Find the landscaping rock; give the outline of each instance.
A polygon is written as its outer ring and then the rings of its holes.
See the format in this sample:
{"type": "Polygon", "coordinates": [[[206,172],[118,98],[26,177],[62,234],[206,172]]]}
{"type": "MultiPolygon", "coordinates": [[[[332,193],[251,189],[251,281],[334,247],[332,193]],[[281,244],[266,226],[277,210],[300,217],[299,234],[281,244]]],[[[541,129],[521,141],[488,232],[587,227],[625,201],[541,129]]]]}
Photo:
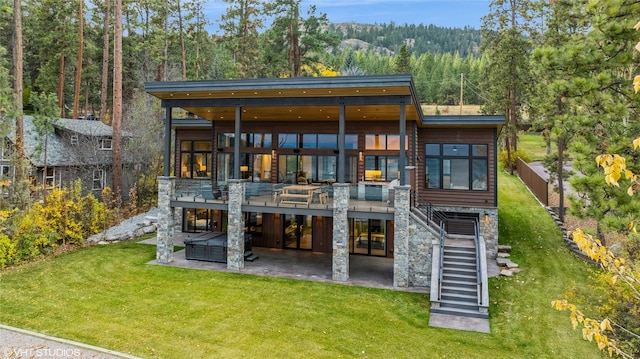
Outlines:
{"type": "Polygon", "coordinates": [[[88,238],[87,241],[95,243],[123,241],[139,237],[147,234],[154,233],[157,229],[157,208],[153,208],[149,212],[141,214],[123,221],[119,224],[104,231],[88,238]]]}
{"type": "Polygon", "coordinates": [[[497,256],[500,258],[506,258],[510,257],[510,253],[502,252],[498,252],[497,256]]]}
{"type": "Polygon", "coordinates": [[[510,253],[512,248],[508,245],[498,245],[498,252],[509,253],[510,253]]]}
{"type": "Polygon", "coordinates": [[[511,261],[510,259],[506,258],[499,257],[495,259],[497,263],[500,267],[506,267],[508,262],[509,264],[511,261]]]}
{"type": "Polygon", "coordinates": [[[506,264],[507,268],[511,269],[514,268],[518,268],[519,266],[519,265],[513,262],[509,262],[506,264]]]}
{"type": "Polygon", "coordinates": [[[513,272],[510,270],[504,269],[500,271],[500,273],[502,276],[506,276],[509,277],[513,276],[513,272]]]}

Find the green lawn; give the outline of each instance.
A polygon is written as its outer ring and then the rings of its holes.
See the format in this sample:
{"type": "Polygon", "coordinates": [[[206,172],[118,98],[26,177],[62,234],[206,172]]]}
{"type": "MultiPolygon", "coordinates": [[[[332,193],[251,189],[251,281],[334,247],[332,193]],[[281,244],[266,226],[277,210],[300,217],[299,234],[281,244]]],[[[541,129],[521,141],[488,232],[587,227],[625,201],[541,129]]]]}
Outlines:
{"type": "Polygon", "coordinates": [[[582,340],[580,331],[572,329],[567,313],[556,312],[549,303],[573,288],[586,287],[589,280],[589,267],[570,255],[552,221],[516,178],[500,174],[500,241],[513,246],[512,259],[524,269],[514,277],[491,278],[490,283],[490,314],[491,334],[486,334],[429,327],[428,295],[321,283],[147,265],[155,256],[154,246],[130,243],[88,247],[57,257],[3,271],[0,277],[0,323],[23,328],[149,358],[458,358],[601,358],[595,345],[582,340]]]}
{"type": "Polygon", "coordinates": [[[531,157],[531,160],[542,160],[546,155],[546,145],[542,137],[539,133],[520,133],[518,137],[518,149],[523,151],[531,157]]]}

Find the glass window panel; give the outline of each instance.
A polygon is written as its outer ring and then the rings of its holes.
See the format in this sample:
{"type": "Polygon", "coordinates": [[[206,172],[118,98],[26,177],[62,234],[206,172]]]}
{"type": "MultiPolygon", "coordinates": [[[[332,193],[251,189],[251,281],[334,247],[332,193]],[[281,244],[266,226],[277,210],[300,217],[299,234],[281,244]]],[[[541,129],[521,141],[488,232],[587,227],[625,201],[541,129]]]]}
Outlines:
{"type": "Polygon", "coordinates": [[[278,147],[281,148],[298,148],[298,135],[296,134],[279,134],[278,137],[278,147]]]}
{"type": "Polygon", "coordinates": [[[197,151],[211,151],[211,142],[209,141],[194,141],[194,150],[197,151]]]}
{"type": "Polygon", "coordinates": [[[211,167],[208,162],[208,154],[204,153],[194,153],[193,156],[194,161],[193,162],[194,178],[206,178],[210,176],[210,171],[211,167]]]}
{"type": "Polygon", "coordinates": [[[478,156],[487,157],[488,153],[488,146],[486,145],[473,145],[472,148],[472,155],[474,156],[478,156]]]}
{"type": "Polygon", "coordinates": [[[386,136],[384,135],[373,134],[369,134],[365,136],[365,149],[385,149],[386,145],[386,136]]]}
{"type": "Polygon", "coordinates": [[[191,172],[192,174],[191,163],[192,165],[191,158],[191,154],[189,153],[181,153],[181,166],[180,177],[185,178],[190,178],[192,177],[191,172]]]}
{"type": "Polygon", "coordinates": [[[426,161],[426,172],[427,188],[441,188],[441,177],[440,164],[440,160],[435,158],[428,158],[426,161]]]}
{"type": "Polygon", "coordinates": [[[336,174],[337,160],[336,156],[317,156],[318,160],[318,165],[317,176],[313,176],[314,180],[318,182],[332,181],[336,181],[336,174]]]}
{"type": "Polygon", "coordinates": [[[443,146],[443,155],[446,156],[469,156],[469,145],[463,144],[446,144],[444,145],[443,146]]]}
{"type": "Polygon", "coordinates": [[[187,150],[191,150],[192,141],[183,141],[182,140],[180,149],[184,151],[187,150]]]}
{"type": "Polygon", "coordinates": [[[387,157],[386,166],[386,173],[384,177],[385,181],[392,181],[399,178],[399,161],[398,157],[387,157]]]}
{"type": "Polygon", "coordinates": [[[398,135],[386,135],[387,139],[387,147],[385,147],[389,150],[399,150],[400,148],[400,136],[398,135]]]}
{"type": "Polygon", "coordinates": [[[469,190],[469,159],[450,159],[451,168],[451,178],[450,189],[469,190]]]}
{"type": "Polygon", "coordinates": [[[427,157],[428,156],[439,156],[440,154],[440,145],[438,144],[426,144],[426,149],[425,149],[427,157]]]}
{"type": "Polygon", "coordinates": [[[488,190],[487,178],[488,168],[487,160],[483,159],[472,159],[472,190],[488,190]]]}
{"type": "Polygon", "coordinates": [[[355,134],[346,134],[345,137],[345,149],[357,149],[358,147],[358,136],[355,134]]]}
{"type": "Polygon", "coordinates": [[[217,157],[217,186],[223,186],[228,184],[228,179],[232,178],[233,172],[233,167],[234,163],[232,154],[224,153],[219,153],[217,157]]]}
{"type": "Polygon", "coordinates": [[[271,155],[262,154],[258,154],[254,156],[253,165],[253,171],[252,182],[270,182],[271,178],[271,155]]]}
{"type": "MultiPolygon", "coordinates": [[[[338,136],[334,134],[318,134],[317,144],[317,148],[326,149],[337,149],[338,147],[338,136]]],[[[345,148],[349,148],[346,145],[345,143],[345,148]]]]}
{"type": "Polygon", "coordinates": [[[357,167],[358,163],[357,158],[356,156],[347,156],[346,158],[345,173],[345,182],[348,183],[356,183],[357,181],[357,172],[358,168],[357,167]]]}
{"type": "Polygon", "coordinates": [[[269,133],[263,133],[261,134],[254,134],[254,148],[271,148],[272,146],[272,135],[269,133]]]}
{"type": "Polygon", "coordinates": [[[219,133],[218,136],[218,147],[233,147],[234,145],[234,137],[235,135],[231,133],[219,133]]]}
{"type": "Polygon", "coordinates": [[[313,149],[317,148],[317,135],[313,134],[303,134],[302,137],[302,148],[313,149]]]}
{"type": "Polygon", "coordinates": [[[279,155],[278,158],[278,183],[285,183],[294,184],[297,182],[298,164],[298,156],[294,155],[279,155]]]}

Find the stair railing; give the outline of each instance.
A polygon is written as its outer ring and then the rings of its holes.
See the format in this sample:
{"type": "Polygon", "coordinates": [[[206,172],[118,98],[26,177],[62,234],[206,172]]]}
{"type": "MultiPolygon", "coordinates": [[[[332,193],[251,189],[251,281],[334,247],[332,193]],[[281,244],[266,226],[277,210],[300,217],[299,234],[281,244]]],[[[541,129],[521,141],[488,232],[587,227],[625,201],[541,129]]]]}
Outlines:
{"type": "Polygon", "coordinates": [[[442,296],[442,284],[443,280],[444,260],[444,253],[445,235],[446,237],[445,230],[445,223],[441,221],[440,226],[440,245],[439,243],[440,249],[439,277],[438,284],[438,301],[440,301],[442,296]]]}

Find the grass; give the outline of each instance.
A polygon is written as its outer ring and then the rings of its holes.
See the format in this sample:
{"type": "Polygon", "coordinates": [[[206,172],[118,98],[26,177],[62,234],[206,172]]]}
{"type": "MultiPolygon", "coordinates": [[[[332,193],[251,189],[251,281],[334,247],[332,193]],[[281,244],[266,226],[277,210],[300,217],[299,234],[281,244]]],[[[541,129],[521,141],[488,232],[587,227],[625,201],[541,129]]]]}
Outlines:
{"type": "Polygon", "coordinates": [[[518,149],[522,150],[530,156],[532,160],[542,160],[546,155],[546,145],[542,137],[539,133],[520,133],[518,137],[518,149]]]}
{"type": "Polygon", "coordinates": [[[429,327],[428,295],[321,283],[147,265],[155,257],[155,247],[146,245],[127,243],[90,247],[4,271],[0,275],[0,322],[6,324],[149,358],[275,358],[452,358],[601,358],[596,346],[582,340],[580,331],[571,329],[568,314],[552,310],[550,302],[577,287],[586,287],[589,282],[589,268],[571,255],[562,243],[559,232],[550,219],[516,178],[500,174],[500,241],[513,247],[512,258],[524,270],[515,277],[490,278],[490,322],[492,333],[486,334],[429,327]]]}
{"type": "Polygon", "coordinates": [[[462,105],[462,113],[460,113],[460,105],[421,105],[422,109],[424,115],[436,115],[436,108],[440,111],[440,115],[444,116],[459,115],[481,115],[481,105],[462,105]]]}

